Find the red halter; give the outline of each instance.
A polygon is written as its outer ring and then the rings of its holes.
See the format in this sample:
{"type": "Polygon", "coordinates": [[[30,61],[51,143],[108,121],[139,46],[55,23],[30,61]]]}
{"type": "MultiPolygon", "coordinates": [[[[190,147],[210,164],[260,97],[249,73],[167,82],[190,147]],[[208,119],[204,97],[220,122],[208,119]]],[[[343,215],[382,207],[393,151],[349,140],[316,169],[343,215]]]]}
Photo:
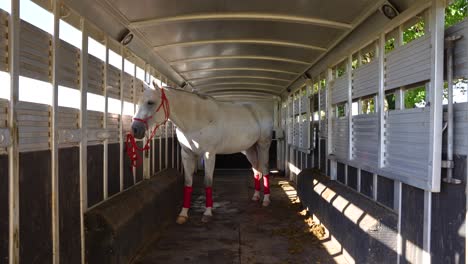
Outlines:
{"type": "Polygon", "coordinates": [[[137,118],[133,118],[134,122],[135,121],[143,122],[148,130],[148,121],[153,118],[154,114],[158,112],[162,108],[164,112],[165,118],[164,116],[164,121],[156,125],[153,129],[149,137],[147,137],[146,144],[141,148],[136,144],[136,140],[132,133],[127,133],[126,138],[126,142],[127,154],[131,161],[131,166],[136,167],[140,166],[142,162],[141,157],[138,151],[145,151],[149,150],[151,141],[154,137],[158,128],[166,123],[169,117],[170,113],[169,103],[165,93],[164,89],[161,88],[161,102],[160,104],[153,114],[143,119],[137,118]]]}

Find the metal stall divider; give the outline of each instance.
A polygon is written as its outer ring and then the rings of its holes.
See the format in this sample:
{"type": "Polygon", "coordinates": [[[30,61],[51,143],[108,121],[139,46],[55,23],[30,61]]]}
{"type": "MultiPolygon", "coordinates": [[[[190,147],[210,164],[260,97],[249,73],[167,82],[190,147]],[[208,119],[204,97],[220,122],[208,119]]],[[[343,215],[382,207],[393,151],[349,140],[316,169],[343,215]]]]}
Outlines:
{"type": "Polygon", "coordinates": [[[10,131],[11,143],[8,147],[9,179],[9,263],[12,264],[19,263],[20,259],[19,252],[20,239],[19,234],[19,147],[19,142],[18,129],[16,125],[16,115],[17,117],[16,107],[19,97],[19,67],[20,63],[19,59],[20,17],[19,19],[20,9],[19,0],[11,0],[11,12],[9,22],[9,60],[10,82],[10,95],[8,119],[8,126],[10,131]]]}
{"type": "Polygon", "coordinates": [[[87,198],[87,101],[88,79],[87,62],[88,64],[88,31],[87,24],[84,18],[80,17],[80,26],[82,33],[82,47],[80,57],[80,93],[81,93],[79,126],[81,131],[80,152],[80,218],[81,252],[82,262],[85,262],[85,236],[84,215],[88,207],[87,198]]]}

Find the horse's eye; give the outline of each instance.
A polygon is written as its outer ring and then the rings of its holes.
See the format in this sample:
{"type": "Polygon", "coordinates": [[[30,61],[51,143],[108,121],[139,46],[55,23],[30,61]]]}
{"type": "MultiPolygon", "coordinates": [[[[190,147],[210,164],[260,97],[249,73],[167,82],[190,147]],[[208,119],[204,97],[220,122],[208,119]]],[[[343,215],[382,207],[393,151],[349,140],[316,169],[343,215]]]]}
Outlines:
{"type": "Polygon", "coordinates": [[[154,103],[153,101],[148,101],[147,104],[151,106],[155,104],[154,103]]]}

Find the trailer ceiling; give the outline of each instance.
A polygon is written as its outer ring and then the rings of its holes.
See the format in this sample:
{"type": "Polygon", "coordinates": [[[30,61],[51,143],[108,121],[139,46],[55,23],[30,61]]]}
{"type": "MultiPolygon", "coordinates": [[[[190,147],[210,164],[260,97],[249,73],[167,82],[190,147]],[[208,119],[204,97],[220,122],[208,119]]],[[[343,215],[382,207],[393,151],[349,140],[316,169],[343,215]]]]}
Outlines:
{"type": "MultiPolygon", "coordinates": [[[[367,18],[376,12],[384,1],[366,0],[313,0],[266,0],[232,1],[207,0],[201,1],[166,0],[85,0],[79,1],[65,0],[66,4],[82,14],[89,20],[117,39],[126,27],[137,36],[130,47],[136,54],[142,56],[165,75],[180,85],[186,80],[194,90],[213,95],[231,93],[236,95],[250,93],[272,95],[279,95],[308,69],[367,18]]],[[[399,9],[406,9],[406,0],[392,1],[399,9]]]]}

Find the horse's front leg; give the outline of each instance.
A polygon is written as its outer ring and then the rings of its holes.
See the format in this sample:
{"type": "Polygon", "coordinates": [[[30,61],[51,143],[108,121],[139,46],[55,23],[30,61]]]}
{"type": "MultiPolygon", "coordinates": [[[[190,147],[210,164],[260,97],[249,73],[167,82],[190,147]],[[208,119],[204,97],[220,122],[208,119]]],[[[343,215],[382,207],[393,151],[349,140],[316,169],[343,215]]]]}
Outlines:
{"type": "Polygon", "coordinates": [[[212,217],[212,211],[213,203],[212,192],[213,176],[215,165],[216,154],[215,154],[211,152],[207,152],[204,154],[205,168],[205,176],[204,181],[205,185],[206,201],[206,208],[204,213],[202,217],[202,222],[207,222],[211,221],[212,217]]]}
{"type": "Polygon", "coordinates": [[[184,189],[183,206],[176,221],[179,224],[184,224],[188,219],[188,211],[190,207],[191,203],[193,176],[196,166],[196,155],[186,148],[182,148],[181,157],[182,157],[182,161],[184,168],[184,175],[185,179],[184,184],[184,189]]]}

